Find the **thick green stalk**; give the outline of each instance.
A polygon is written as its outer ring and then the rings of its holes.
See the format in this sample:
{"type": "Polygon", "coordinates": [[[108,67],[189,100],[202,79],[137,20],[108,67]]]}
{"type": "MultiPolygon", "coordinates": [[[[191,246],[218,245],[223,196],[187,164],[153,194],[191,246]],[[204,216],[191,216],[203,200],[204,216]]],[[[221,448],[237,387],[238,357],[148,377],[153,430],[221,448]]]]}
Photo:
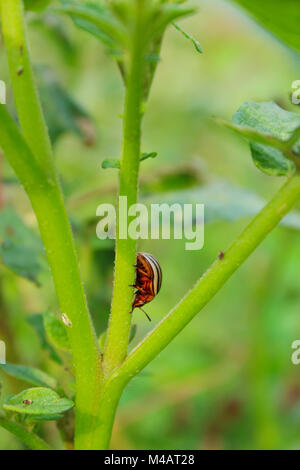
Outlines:
{"type": "Polygon", "coordinates": [[[33,433],[28,431],[27,429],[20,425],[12,421],[8,421],[0,416],[0,426],[13,434],[25,444],[29,449],[34,450],[51,450],[50,446],[44,441],[40,437],[33,433]]]}
{"type": "Polygon", "coordinates": [[[72,349],[76,378],[76,444],[78,448],[85,448],[89,446],[90,433],[94,422],[101,376],[100,356],[98,352],[97,343],[87,305],[81,280],[76,252],[73,239],[60,188],[56,177],[45,173],[42,167],[42,163],[35,158],[16,125],[3,105],[0,105],[0,145],[14,170],[28,194],[38,221],[40,230],[54,282],[61,310],[70,320],[72,325],[68,330],[72,349]]]}
{"type": "Polygon", "coordinates": [[[23,0],[0,0],[2,30],[6,47],[15,101],[22,130],[25,139],[32,152],[40,162],[45,172],[54,175],[54,170],[51,145],[36,86],[31,63],[26,31],[24,21],[23,0]]]}
{"type": "Polygon", "coordinates": [[[115,373],[127,380],[136,375],[166,347],[170,342],[214,296],[231,276],[241,265],[280,221],[293,207],[300,199],[300,175],[296,174],[286,182],[280,190],[250,223],[230,247],[222,259],[218,259],[179,303],[131,353],[115,373]]]}
{"type": "Polygon", "coordinates": [[[293,207],[300,199],[300,176],[296,175],[290,179],[286,183],[274,197],[250,223],[237,239],[233,243],[225,254],[223,259],[218,259],[179,303],[158,325],[129,355],[121,365],[113,371],[102,388],[100,401],[102,422],[97,432],[97,447],[103,449],[108,448],[115,413],[120,396],[126,384],[162,351],[172,340],[215,295],[232,275],[280,221],[293,207]]]}
{"type": "MultiPolygon", "coordinates": [[[[137,203],[138,189],[138,174],[139,170],[142,110],[142,97],[145,65],[143,39],[143,18],[144,2],[138,1],[136,8],[135,26],[132,35],[130,54],[130,66],[126,90],[123,133],[123,143],[121,159],[119,196],[127,196],[127,208],[137,203]]],[[[125,223],[124,238],[118,234],[122,222],[118,216],[117,223],[115,274],[112,307],[109,322],[108,334],[104,353],[103,366],[104,374],[108,374],[123,361],[127,353],[131,321],[131,309],[133,294],[133,289],[128,285],[133,284],[135,270],[133,266],[136,262],[136,241],[128,236],[128,227],[130,219],[125,223]]],[[[122,216],[123,220],[125,214],[123,210],[122,216]]]]}

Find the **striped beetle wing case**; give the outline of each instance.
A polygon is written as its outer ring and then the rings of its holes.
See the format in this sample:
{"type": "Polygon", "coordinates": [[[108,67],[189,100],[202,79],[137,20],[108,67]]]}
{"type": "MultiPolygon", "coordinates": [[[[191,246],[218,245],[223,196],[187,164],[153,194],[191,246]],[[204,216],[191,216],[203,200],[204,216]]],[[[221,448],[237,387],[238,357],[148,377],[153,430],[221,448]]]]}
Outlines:
{"type": "Polygon", "coordinates": [[[148,303],[152,301],[153,299],[158,293],[161,287],[162,279],[162,271],[159,262],[152,255],[148,253],[141,252],[137,254],[136,273],[136,278],[134,286],[137,290],[135,293],[135,295],[132,307],[132,311],[136,308],[140,308],[145,314],[150,321],[151,321],[150,317],[147,314],[141,307],[148,303]]]}

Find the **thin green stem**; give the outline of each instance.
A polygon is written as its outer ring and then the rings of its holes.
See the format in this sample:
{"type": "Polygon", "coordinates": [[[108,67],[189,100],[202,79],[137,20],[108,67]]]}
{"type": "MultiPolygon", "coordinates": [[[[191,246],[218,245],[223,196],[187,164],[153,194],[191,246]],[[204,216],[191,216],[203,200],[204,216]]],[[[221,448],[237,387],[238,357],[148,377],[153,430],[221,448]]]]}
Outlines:
{"type": "Polygon", "coordinates": [[[56,176],[46,176],[41,164],[32,153],[21,134],[16,124],[12,119],[4,106],[0,106],[0,144],[6,156],[25,189],[29,197],[37,218],[62,313],[66,314],[73,325],[68,329],[73,356],[76,378],[76,444],[78,448],[88,448],[94,423],[99,418],[94,414],[97,405],[101,379],[101,372],[100,357],[97,346],[97,342],[90,317],[81,280],[76,252],[72,234],[61,192],[56,176]]]}
{"type": "Polygon", "coordinates": [[[34,450],[51,450],[50,446],[43,440],[40,437],[33,433],[28,431],[27,429],[20,425],[14,422],[8,420],[0,416],[0,426],[14,435],[24,443],[29,449],[34,450]]]}
{"type": "MultiPolygon", "coordinates": [[[[126,91],[124,117],[123,140],[120,174],[120,185],[119,196],[127,198],[127,208],[137,203],[138,191],[138,180],[139,164],[141,151],[140,147],[141,135],[142,107],[142,99],[145,62],[143,40],[143,8],[144,2],[137,2],[135,23],[130,53],[130,65],[126,91]]],[[[133,290],[130,286],[134,281],[135,270],[133,266],[136,262],[136,241],[128,235],[128,228],[131,218],[125,221],[125,214],[127,210],[121,208],[121,217],[118,216],[116,246],[115,273],[113,296],[107,339],[104,354],[103,365],[104,375],[108,374],[123,361],[127,353],[131,321],[131,310],[133,290]],[[123,235],[119,233],[119,229],[124,225],[123,235]]],[[[120,202],[117,208],[120,209],[120,202]]]]}
{"type": "Polygon", "coordinates": [[[53,162],[51,145],[36,86],[32,67],[31,63],[26,31],[24,21],[23,0],[0,0],[2,29],[9,63],[10,73],[18,115],[24,137],[32,152],[39,161],[42,167],[47,174],[54,175],[55,171],[53,162]]]}

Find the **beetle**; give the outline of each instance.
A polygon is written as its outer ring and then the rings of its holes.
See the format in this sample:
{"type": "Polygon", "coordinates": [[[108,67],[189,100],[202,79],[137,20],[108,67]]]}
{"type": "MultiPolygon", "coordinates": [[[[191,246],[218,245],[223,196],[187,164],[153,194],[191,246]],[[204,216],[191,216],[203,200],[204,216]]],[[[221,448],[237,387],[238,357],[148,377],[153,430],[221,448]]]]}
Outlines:
{"type": "Polygon", "coordinates": [[[136,276],[135,283],[131,286],[136,288],[135,296],[133,301],[131,314],[135,308],[139,308],[144,312],[150,322],[152,320],[148,315],[141,307],[153,300],[153,299],[158,293],[161,287],[162,279],[162,271],[159,263],[155,257],[148,253],[140,252],[137,255],[137,260],[136,265],[133,266],[136,268],[136,276]]]}

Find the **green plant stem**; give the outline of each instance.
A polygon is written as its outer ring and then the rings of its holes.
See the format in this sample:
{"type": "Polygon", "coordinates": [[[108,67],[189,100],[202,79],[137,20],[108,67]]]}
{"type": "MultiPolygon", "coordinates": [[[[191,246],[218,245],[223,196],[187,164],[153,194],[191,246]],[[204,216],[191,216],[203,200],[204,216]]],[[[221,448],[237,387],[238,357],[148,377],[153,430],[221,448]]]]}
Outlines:
{"type": "MultiPolygon", "coordinates": [[[[142,100],[144,69],[143,24],[143,8],[144,2],[137,2],[136,11],[135,26],[132,36],[130,55],[130,65],[126,91],[124,117],[122,154],[121,159],[119,196],[127,196],[127,208],[137,203],[138,191],[138,176],[141,151],[140,147],[142,111],[142,100]]],[[[118,232],[122,221],[117,217],[116,255],[115,262],[115,275],[112,304],[107,339],[104,352],[103,366],[104,374],[107,375],[125,359],[127,352],[131,321],[131,310],[133,295],[133,288],[129,285],[134,283],[136,256],[136,241],[127,235],[130,216],[127,221],[125,238],[120,237],[118,232]]],[[[124,219],[124,212],[121,219],[124,219]]]]}
{"type": "Polygon", "coordinates": [[[40,437],[33,433],[28,431],[27,429],[20,425],[14,422],[8,420],[0,416],[0,426],[14,435],[24,443],[29,449],[34,450],[51,450],[50,446],[43,440],[40,437]]]}
{"type": "Polygon", "coordinates": [[[298,174],[290,178],[273,198],[251,222],[234,242],[225,254],[223,259],[218,259],[179,303],[136,348],[132,351],[121,365],[111,373],[101,392],[102,402],[101,416],[103,420],[97,434],[97,442],[98,448],[104,449],[108,447],[116,408],[123,389],[127,383],[155,358],[214,296],[231,276],[241,265],[279,222],[293,207],[300,199],[300,177],[298,174]]]}
{"type": "Polygon", "coordinates": [[[74,243],[60,188],[56,178],[46,175],[20,133],[19,129],[8,113],[5,107],[0,105],[0,144],[6,156],[25,189],[30,199],[37,218],[62,313],[66,314],[72,323],[72,327],[68,328],[69,335],[72,349],[76,378],[76,445],[81,448],[88,447],[88,443],[95,418],[95,410],[97,406],[98,394],[100,388],[101,374],[100,357],[82,285],[74,243]]]}
{"type": "Polygon", "coordinates": [[[55,173],[52,156],[52,150],[47,128],[43,114],[35,82],[34,75],[31,63],[26,31],[24,21],[23,0],[0,0],[2,29],[8,58],[10,73],[19,120],[26,142],[46,173],[53,176],[55,173]]]}
{"type": "Polygon", "coordinates": [[[37,218],[62,313],[67,315],[73,325],[68,330],[72,349],[76,378],[76,406],[75,445],[79,448],[89,448],[90,432],[98,418],[95,414],[101,379],[100,357],[82,285],[76,252],[70,227],[56,173],[49,137],[37,91],[30,59],[23,14],[23,2],[19,0],[0,0],[2,28],[6,46],[14,95],[23,136],[20,133],[16,125],[8,114],[4,106],[0,106],[0,144],[28,194],[37,218]]]}
{"type": "Polygon", "coordinates": [[[241,234],[232,244],[222,259],[217,259],[213,264],[196,284],[179,303],[131,353],[115,374],[131,377],[137,374],[167,346],[170,342],[214,296],[226,282],[280,221],[294,206],[300,199],[300,175],[296,174],[288,180],[265,207],[258,213],[241,234]]]}

